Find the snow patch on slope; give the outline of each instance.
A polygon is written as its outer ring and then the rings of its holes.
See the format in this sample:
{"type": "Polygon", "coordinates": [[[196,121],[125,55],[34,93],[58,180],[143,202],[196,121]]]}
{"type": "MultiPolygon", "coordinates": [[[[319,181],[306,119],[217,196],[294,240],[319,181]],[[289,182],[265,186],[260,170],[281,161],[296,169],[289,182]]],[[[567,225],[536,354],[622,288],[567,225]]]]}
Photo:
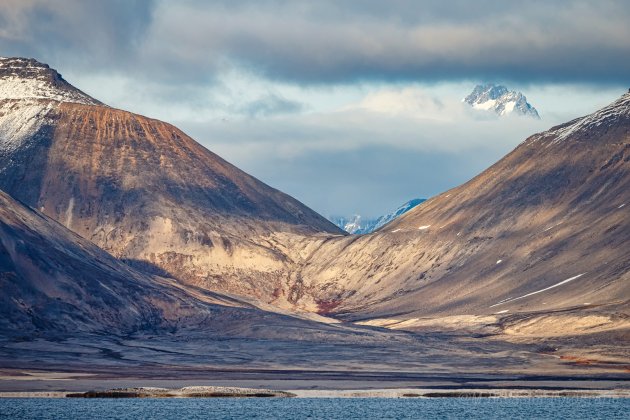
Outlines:
{"type": "Polygon", "coordinates": [[[587,273],[582,273],[572,277],[555,284],[546,288],[541,289],[521,296],[513,298],[509,298],[501,301],[495,304],[490,306],[490,308],[509,303],[518,300],[534,295],[538,294],[568,283],[581,277],[587,273]]]}
{"type": "Polygon", "coordinates": [[[0,101],[0,153],[11,153],[21,148],[23,144],[35,134],[41,127],[49,121],[49,114],[57,104],[53,102],[33,100],[21,100],[19,101],[0,101]]]}

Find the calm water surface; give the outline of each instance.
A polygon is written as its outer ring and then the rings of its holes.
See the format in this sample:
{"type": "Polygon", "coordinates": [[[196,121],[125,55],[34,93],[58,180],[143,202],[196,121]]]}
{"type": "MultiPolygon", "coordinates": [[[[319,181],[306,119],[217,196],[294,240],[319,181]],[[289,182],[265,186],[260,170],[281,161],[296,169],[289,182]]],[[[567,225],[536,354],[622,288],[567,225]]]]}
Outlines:
{"type": "Polygon", "coordinates": [[[250,399],[219,398],[199,399],[0,399],[0,419],[94,419],[98,418],[121,419],[276,419],[454,419],[551,419],[561,418],[583,420],[588,419],[630,419],[630,399],[541,398],[521,399],[472,399],[464,398],[422,399],[250,399]]]}

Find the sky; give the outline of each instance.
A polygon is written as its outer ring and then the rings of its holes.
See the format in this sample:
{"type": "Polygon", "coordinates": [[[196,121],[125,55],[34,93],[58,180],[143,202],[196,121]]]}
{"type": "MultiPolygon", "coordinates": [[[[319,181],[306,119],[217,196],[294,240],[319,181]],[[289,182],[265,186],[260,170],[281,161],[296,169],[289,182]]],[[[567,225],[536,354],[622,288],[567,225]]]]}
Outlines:
{"type": "Polygon", "coordinates": [[[613,101],[630,88],[630,1],[433,1],[373,0],[263,1],[3,0],[0,4],[0,55],[33,57],[57,69],[70,83],[109,105],[173,123],[215,153],[272,186],[290,194],[325,216],[359,214],[370,218],[386,213],[412,198],[427,198],[467,181],[514,148],[528,136],[593,111],[613,101]],[[541,120],[519,117],[501,118],[471,109],[460,101],[479,83],[500,83],[524,93],[541,116],[541,120]]]}

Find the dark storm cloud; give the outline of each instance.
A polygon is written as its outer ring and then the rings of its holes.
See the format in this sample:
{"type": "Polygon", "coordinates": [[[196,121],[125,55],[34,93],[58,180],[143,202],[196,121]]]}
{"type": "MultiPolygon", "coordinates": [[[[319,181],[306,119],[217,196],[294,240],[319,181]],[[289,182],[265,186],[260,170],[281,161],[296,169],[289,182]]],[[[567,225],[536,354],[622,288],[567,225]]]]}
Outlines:
{"type": "Polygon", "coordinates": [[[37,0],[3,0],[0,4],[0,53],[5,56],[23,56],[32,57],[57,67],[60,71],[76,67],[91,71],[118,69],[124,71],[128,64],[136,61],[141,39],[151,21],[151,13],[154,8],[153,1],[137,0],[61,0],[57,1],[37,0]]]}
{"type": "Polygon", "coordinates": [[[545,82],[626,83],[630,71],[630,3],[616,1],[568,1],[564,2],[520,1],[376,1],[193,1],[175,2],[62,0],[49,2],[40,1],[10,0],[0,4],[0,46],[4,55],[33,55],[60,67],[66,60],[88,68],[117,69],[132,76],[199,83],[211,82],[217,74],[235,67],[246,69],[272,79],[306,84],[351,83],[360,80],[422,80],[427,81],[467,79],[545,82]]]}
{"type": "Polygon", "coordinates": [[[625,82],[630,70],[630,7],[619,2],[500,2],[385,2],[366,1],[348,2],[277,2],[216,3],[211,7],[204,7],[201,2],[169,7],[156,14],[150,51],[170,51],[163,63],[174,66],[189,58],[201,68],[216,68],[229,63],[254,70],[269,78],[304,83],[342,83],[360,80],[447,80],[466,78],[487,80],[625,82]]]}

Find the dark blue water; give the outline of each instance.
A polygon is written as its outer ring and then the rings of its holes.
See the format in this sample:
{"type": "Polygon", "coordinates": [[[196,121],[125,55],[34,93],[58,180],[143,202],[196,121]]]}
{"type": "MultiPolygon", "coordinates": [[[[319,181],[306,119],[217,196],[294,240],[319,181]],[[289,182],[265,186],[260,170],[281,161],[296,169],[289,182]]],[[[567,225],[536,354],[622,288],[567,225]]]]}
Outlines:
{"type": "Polygon", "coordinates": [[[220,398],[198,399],[0,399],[0,418],[5,419],[149,419],[361,419],[566,419],[630,419],[630,399],[541,398],[521,399],[446,398],[434,399],[251,399],[220,398]]]}

